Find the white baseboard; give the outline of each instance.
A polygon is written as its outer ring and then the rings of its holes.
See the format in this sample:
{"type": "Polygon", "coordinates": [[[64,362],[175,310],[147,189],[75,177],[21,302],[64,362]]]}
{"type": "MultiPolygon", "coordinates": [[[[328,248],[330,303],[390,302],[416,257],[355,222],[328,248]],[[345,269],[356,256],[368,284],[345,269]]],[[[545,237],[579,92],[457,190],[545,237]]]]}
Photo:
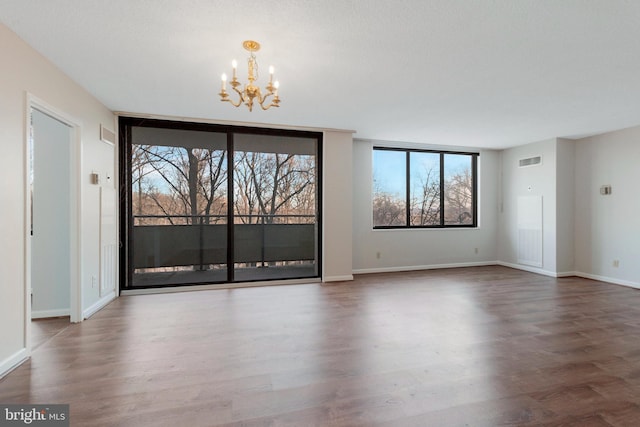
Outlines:
{"type": "Polygon", "coordinates": [[[70,316],[70,308],[65,309],[49,310],[40,310],[38,311],[32,310],[31,314],[31,318],[34,319],[49,318],[53,317],[70,316]]]}
{"type": "Polygon", "coordinates": [[[534,273],[556,278],[559,277],[568,277],[566,276],[559,276],[559,274],[567,274],[565,273],[558,273],[540,268],[517,264],[510,263],[501,261],[497,261],[496,264],[502,266],[534,273]]]}
{"type": "Polygon", "coordinates": [[[594,280],[625,286],[640,289],[640,283],[636,282],[618,279],[605,276],[597,275],[581,272],[575,272],[576,276],[594,280]]]}
{"type": "Polygon", "coordinates": [[[342,275],[340,276],[326,276],[323,278],[323,282],[333,282],[348,281],[352,281],[354,280],[353,275],[342,275]]]}
{"type": "Polygon", "coordinates": [[[7,374],[20,365],[28,359],[28,354],[26,348],[22,348],[17,352],[0,362],[0,378],[4,377],[7,374]]]}
{"type": "Polygon", "coordinates": [[[577,271],[561,272],[553,272],[532,267],[498,261],[497,264],[503,266],[535,273],[558,278],[570,277],[575,276],[604,282],[619,285],[640,289],[640,283],[626,280],[618,279],[606,276],[596,275],[577,271]]]}
{"type": "Polygon", "coordinates": [[[556,273],[556,277],[561,278],[568,277],[572,277],[579,276],[577,272],[573,271],[568,271],[570,272],[560,272],[556,273]]]}
{"type": "Polygon", "coordinates": [[[87,319],[103,308],[109,303],[116,298],[115,290],[99,300],[91,306],[83,311],[82,316],[83,319],[87,319]]]}
{"type": "Polygon", "coordinates": [[[496,265],[497,261],[486,261],[482,262],[475,262],[455,263],[443,264],[423,265],[411,266],[389,267],[375,268],[359,269],[353,270],[353,274],[385,273],[394,272],[400,272],[424,270],[453,268],[472,267],[487,266],[496,265]]]}
{"type": "Polygon", "coordinates": [[[506,267],[529,272],[555,278],[576,277],[580,277],[609,283],[619,285],[640,289],[640,283],[626,280],[618,279],[606,276],[597,275],[576,271],[554,272],[534,267],[500,261],[486,261],[488,262],[468,263],[440,264],[434,265],[408,266],[380,268],[362,269],[353,270],[353,274],[383,273],[392,272],[401,272],[421,270],[482,266],[498,265],[506,267]]]}

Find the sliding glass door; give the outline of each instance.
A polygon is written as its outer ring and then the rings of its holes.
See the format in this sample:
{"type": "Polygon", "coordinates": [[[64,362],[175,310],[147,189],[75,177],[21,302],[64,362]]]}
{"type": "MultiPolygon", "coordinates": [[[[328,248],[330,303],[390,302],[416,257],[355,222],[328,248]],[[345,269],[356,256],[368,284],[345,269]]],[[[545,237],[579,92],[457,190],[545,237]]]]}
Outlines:
{"type": "Polygon", "coordinates": [[[320,221],[319,170],[320,134],[162,121],[120,118],[121,138],[121,288],[125,289],[211,283],[221,283],[296,278],[319,277],[319,227],[320,221]]]}
{"type": "Polygon", "coordinates": [[[317,164],[316,160],[317,140],[313,138],[242,134],[234,134],[234,191],[234,267],[236,280],[241,281],[262,279],[318,276],[317,249],[317,164]]]}
{"type": "Polygon", "coordinates": [[[172,285],[193,282],[209,281],[214,282],[225,281],[227,276],[227,162],[226,135],[222,133],[205,132],[145,127],[131,127],[131,223],[129,240],[132,258],[131,286],[172,285]]]}

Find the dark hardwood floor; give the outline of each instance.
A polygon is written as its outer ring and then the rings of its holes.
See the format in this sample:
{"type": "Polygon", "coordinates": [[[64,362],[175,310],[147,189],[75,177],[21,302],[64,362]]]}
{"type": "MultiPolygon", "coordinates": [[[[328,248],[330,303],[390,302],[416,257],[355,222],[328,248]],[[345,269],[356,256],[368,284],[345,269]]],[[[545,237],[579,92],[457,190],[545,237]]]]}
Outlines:
{"type": "Polygon", "coordinates": [[[72,426],[557,426],[640,426],[640,291],[580,278],[555,279],[501,267],[470,268],[358,276],[354,282],[205,291],[121,297],[84,323],[70,325],[34,351],[33,358],[0,381],[0,403],[70,403],[72,426]]]}
{"type": "Polygon", "coordinates": [[[31,335],[32,349],[34,350],[52,338],[70,325],[70,319],[68,315],[60,317],[37,319],[32,320],[31,325],[31,335]]]}

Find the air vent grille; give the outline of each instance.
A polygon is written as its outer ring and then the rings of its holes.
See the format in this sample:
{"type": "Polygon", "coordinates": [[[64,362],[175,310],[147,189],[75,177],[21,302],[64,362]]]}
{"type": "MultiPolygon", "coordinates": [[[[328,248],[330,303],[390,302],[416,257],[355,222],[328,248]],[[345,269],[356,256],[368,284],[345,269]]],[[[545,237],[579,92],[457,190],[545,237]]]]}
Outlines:
{"type": "Polygon", "coordinates": [[[541,156],[535,156],[537,157],[532,157],[519,160],[519,167],[522,167],[533,166],[541,164],[541,156]]]}
{"type": "Polygon", "coordinates": [[[115,133],[101,125],[100,128],[100,136],[102,141],[112,144],[115,144],[115,133]]]}

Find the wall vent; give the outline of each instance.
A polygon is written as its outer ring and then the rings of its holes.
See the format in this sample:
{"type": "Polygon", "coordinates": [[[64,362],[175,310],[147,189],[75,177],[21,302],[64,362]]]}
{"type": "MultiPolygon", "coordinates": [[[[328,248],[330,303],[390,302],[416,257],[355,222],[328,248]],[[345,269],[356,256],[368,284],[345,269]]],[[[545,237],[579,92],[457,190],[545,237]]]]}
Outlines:
{"type": "Polygon", "coordinates": [[[541,164],[541,156],[534,156],[536,157],[532,157],[519,160],[519,167],[522,167],[533,166],[541,164]]]}
{"type": "Polygon", "coordinates": [[[111,144],[115,144],[115,132],[112,131],[106,128],[102,125],[100,125],[100,139],[104,142],[111,144]]]}
{"type": "Polygon", "coordinates": [[[522,159],[518,160],[518,163],[521,168],[523,168],[527,166],[533,166],[538,165],[543,162],[542,161],[542,156],[537,156],[533,157],[530,157],[526,159],[522,159]]]}

